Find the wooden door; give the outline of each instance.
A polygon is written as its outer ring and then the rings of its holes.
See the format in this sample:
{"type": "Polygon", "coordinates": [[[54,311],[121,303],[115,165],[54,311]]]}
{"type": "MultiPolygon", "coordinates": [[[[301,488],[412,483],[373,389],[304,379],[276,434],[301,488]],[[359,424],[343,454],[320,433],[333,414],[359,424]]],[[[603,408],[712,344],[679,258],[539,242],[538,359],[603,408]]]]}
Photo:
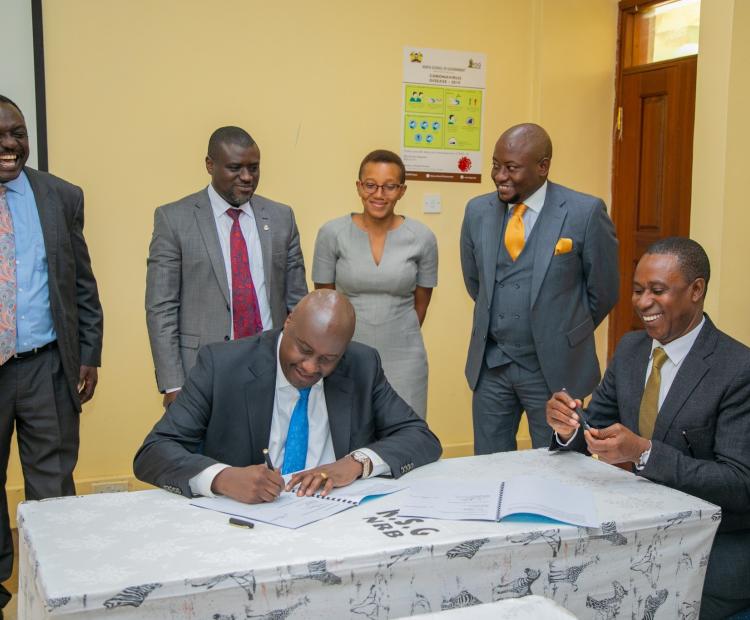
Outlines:
{"type": "Polygon", "coordinates": [[[618,117],[614,151],[613,205],[612,214],[620,244],[619,267],[621,280],[619,301],[610,315],[609,334],[609,357],[623,333],[643,327],[632,309],[631,300],[632,283],[635,266],[649,244],[664,236],[689,236],[693,136],[697,55],[684,58],[623,69],[621,73],[618,117]]]}

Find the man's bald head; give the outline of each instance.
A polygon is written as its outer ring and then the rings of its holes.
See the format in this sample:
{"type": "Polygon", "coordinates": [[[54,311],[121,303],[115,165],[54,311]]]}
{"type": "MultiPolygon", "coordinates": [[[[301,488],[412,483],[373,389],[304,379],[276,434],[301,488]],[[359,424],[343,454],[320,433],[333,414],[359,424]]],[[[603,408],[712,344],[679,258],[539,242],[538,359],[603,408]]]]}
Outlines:
{"type": "Polygon", "coordinates": [[[493,157],[492,177],[498,189],[498,194],[501,201],[514,204],[522,202],[534,193],[546,182],[552,154],[552,145],[550,137],[541,126],[531,123],[525,123],[508,128],[497,141],[493,157]]]}
{"type": "Polygon", "coordinates": [[[544,158],[552,159],[552,143],[550,137],[544,128],[534,123],[522,123],[514,126],[506,130],[500,137],[498,142],[502,141],[508,145],[517,145],[533,156],[537,161],[544,158]]]}
{"type": "Polygon", "coordinates": [[[300,301],[291,314],[289,319],[298,323],[304,323],[322,334],[335,334],[345,337],[348,343],[353,334],[356,320],[354,308],[348,298],[335,290],[327,289],[312,291],[300,301]]]}
{"type": "Polygon", "coordinates": [[[286,378],[291,384],[299,389],[311,386],[334,371],[345,351],[353,335],[356,320],[354,309],[347,298],[334,290],[324,289],[311,292],[301,300],[286,320],[279,352],[280,364],[286,378]]]}

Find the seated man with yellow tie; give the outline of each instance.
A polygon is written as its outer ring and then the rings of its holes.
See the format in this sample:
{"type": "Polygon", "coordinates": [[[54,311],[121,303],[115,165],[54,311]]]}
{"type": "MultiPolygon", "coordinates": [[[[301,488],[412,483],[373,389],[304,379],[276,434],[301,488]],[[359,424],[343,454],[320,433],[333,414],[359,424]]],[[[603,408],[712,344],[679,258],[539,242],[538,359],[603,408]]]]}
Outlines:
{"type": "Polygon", "coordinates": [[[657,241],[648,248],[638,264],[634,275],[632,303],[646,330],[626,334],[620,342],[601,384],[595,389],[585,414],[592,428],[581,433],[579,416],[573,410],[582,403],[563,392],[556,392],[547,404],[547,420],[556,433],[550,449],[588,451],[607,463],[631,465],[638,475],[721,506],[723,517],[709,559],[701,609],[701,619],[723,618],[750,605],[750,349],[717,329],[703,310],[710,270],[708,257],[702,247],[691,239],[673,237],[657,241]]]}
{"type": "Polygon", "coordinates": [[[355,327],[355,311],[346,297],[332,290],[318,290],[303,298],[286,320],[283,331],[271,330],[253,337],[207,345],[199,353],[198,360],[180,394],[146,438],[135,458],[134,469],[137,478],[182,495],[224,495],[246,503],[272,502],[285,487],[281,475],[305,470],[293,477],[287,489],[299,483],[300,494],[346,486],[358,478],[384,474],[397,477],[439,458],[442,450],[438,438],[388,384],[375,349],[350,341],[355,327]],[[274,470],[264,464],[263,448],[268,448],[274,470]]]}

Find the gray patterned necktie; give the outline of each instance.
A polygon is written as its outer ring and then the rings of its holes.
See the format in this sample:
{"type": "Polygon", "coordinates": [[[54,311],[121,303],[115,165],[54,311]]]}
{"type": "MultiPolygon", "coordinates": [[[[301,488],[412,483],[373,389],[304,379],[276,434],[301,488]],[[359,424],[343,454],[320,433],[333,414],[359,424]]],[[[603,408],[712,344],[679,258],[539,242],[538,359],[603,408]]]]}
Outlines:
{"type": "Polygon", "coordinates": [[[9,206],[6,197],[6,187],[0,184],[0,366],[14,355],[16,351],[16,269],[14,228],[9,206]]]}

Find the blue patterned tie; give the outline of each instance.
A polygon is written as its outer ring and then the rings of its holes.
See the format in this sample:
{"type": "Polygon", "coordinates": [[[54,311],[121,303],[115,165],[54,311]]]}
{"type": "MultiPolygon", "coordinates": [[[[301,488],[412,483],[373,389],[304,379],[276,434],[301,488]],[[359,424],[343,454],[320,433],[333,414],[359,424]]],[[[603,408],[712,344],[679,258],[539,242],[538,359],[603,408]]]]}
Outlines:
{"type": "Polygon", "coordinates": [[[295,406],[291,417],[286,440],[284,460],[282,468],[282,476],[305,468],[307,454],[309,430],[308,415],[308,403],[311,387],[299,389],[300,396],[295,406]]]}

